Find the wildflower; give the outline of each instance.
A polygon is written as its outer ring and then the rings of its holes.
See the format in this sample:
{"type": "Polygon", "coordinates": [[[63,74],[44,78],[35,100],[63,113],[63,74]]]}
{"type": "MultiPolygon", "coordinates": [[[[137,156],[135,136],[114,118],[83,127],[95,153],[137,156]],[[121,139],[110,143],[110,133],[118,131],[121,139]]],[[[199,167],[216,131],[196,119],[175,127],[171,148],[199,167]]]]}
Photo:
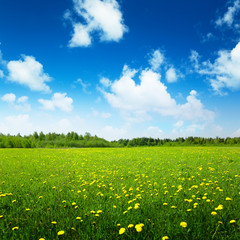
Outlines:
{"type": "Polygon", "coordinates": [[[40,196],[39,195],[39,199],[42,199],[44,197],[40,196]]]}
{"type": "Polygon", "coordinates": [[[186,228],[187,227],[187,223],[185,222],[181,222],[180,225],[181,227],[186,228]]]}
{"type": "Polygon", "coordinates": [[[227,202],[228,201],[231,201],[232,199],[233,198],[226,197],[227,202]]]}
{"type": "Polygon", "coordinates": [[[163,203],[164,206],[168,205],[168,203],[163,203]]]}
{"type": "Polygon", "coordinates": [[[74,202],[73,201],[72,206],[75,206],[76,204],[76,202],[74,202]]]}
{"type": "Polygon", "coordinates": [[[97,213],[102,213],[103,211],[102,210],[98,210],[97,213]]]}
{"type": "Polygon", "coordinates": [[[217,212],[213,211],[212,213],[211,211],[211,215],[215,216],[216,214],[217,216],[217,212]]]}
{"type": "Polygon", "coordinates": [[[162,240],[168,240],[170,238],[168,236],[164,236],[163,235],[162,240]]]}
{"type": "Polygon", "coordinates": [[[120,235],[124,233],[126,230],[125,228],[121,228],[119,231],[119,233],[120,235]]]}
{"type": "Polygon", "coordinates": [[[76,217],[77,220],[80,220],[82,218],[80,217],[76,217]]]}
{"type": "Polygon", "coordinates": [[[3,215],[0,215],[0,218],[3,218],[3,215]]]}
{"type": "Polygon", "coordinates": [[[133,224],[129,224],[128,227],[128,228],[132,228],[134,225],[133,224]]]}
{"type": "Polygon", "coordinates": [[[236,220],[230,220],[231,225],[232,223],[236,223],[236,220]]]}
{"type": "Polygon", "coordinates": [[[223,222],[222,221],[218,221],[219,224],[223,224],[223,222]]]}
{"type": "Polygon", "coordinates": [[[55,225],[56,224],[58,223],[55,221],[50,222],[55,225]]]}
{"type": "Polygon", "coordinates": [[[135,227],[135,228],[137,232],[141,232],[142,231],[142,227],[145,225],[141,223],[140,224],[136,224],[135,227]]]}
{"type": "Polygon", "coordinates": [[[218,210],[222,210],[223,209],[223,205],[218,205],[218,207],[214,209],[217,211],[218,210]]]}
{"type": "Polygon", "coordinates": [[[46,240],[44,238],[40,238],[39,240],[46,240]]]}
{"type": "Polygon", "coordinates": [[[28,208],[26,208],[26,211],[30,211],[30,209],[28,208]]]}
{"type": "Polygon", "coordinates": [[[62,230],[58,232],[57,235],[59,236],[64,234],[65,232],[62,230]]]}
{"type": "Polygon", "coordinates": [[[13,227],[12,230],[18,230],[20,228],[16,226],[17,227],[13,227]]]}

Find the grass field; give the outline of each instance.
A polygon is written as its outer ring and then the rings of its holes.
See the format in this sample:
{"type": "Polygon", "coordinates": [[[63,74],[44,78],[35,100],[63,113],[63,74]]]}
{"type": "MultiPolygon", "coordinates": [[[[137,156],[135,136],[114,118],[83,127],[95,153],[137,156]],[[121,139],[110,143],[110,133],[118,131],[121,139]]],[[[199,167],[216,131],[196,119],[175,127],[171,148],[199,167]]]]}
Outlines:
{"type": "Polygon", "coordinates": [[[86,149],[0,149],[0,239],[103,239],[190,239],[240,239],[240,148],[189,147],[150,148],[86,149]]]}

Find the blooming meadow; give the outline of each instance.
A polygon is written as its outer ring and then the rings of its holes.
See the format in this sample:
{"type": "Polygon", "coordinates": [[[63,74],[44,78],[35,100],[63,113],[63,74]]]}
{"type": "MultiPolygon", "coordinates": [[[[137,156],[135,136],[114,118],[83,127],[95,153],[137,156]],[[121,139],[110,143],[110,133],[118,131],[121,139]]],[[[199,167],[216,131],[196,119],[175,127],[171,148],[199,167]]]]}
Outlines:
{"type": "Polygon", "coordinates": [[[240,149],[227,147],[159,147],[143,148],[121,148],[62,149],[0,149],[0,233],[1,239],[126,239],[240,239],[240,149]]]}

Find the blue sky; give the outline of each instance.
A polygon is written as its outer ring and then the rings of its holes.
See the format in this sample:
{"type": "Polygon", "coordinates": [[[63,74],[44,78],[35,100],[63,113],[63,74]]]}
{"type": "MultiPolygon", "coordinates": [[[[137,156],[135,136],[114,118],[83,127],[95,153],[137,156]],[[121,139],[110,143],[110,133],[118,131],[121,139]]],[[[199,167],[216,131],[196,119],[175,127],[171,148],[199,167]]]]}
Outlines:
{"type": "Polygon", "coordinates": [[[240,0],[222,1],[223,0],[201,1],[153,0],[149,1],[101,0],[63,0],[59,1],[35,0],[1,0],[0,8],[0,132],[14,134],[29,134],[35,131],[67,133],[69,131],[75,131],[81,134],[88,132],[110,140],[122,138],[147,137],[171,138],[192,136],[215,137],[229,137],[240,136],[240,0]]]}

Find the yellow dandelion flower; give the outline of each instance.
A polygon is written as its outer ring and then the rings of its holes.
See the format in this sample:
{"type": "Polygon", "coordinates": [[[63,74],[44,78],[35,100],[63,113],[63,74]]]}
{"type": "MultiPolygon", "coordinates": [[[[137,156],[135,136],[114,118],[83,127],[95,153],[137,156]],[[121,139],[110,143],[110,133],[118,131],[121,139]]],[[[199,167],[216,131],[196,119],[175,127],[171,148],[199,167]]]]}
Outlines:
{"type": "Polygon", "coordinates": [[[73,201],[72,206],[75,206],[76,204],[76,202],[74,202],[73,201]]]}
{"type": "Polygon", "coordinates": [[[129,228],[131,228],[135,226],[133,224],[129,224],[128,227],[129,228]]]}
{"type": "Polygon", "coordinates": [[[223,222],[222,221],[218,221],[219,224],[223,224],[223,222]]]}
{"type": "Polygon", "coordinates": [[[98,210],[97,213],[102,213],[103,211],[102,210],[98,210]]]}
{"type": "Polygon", "coordinates": [[[64,234],[65,232],[62,230],[58,232],[57,235],[59,236],[64,234]]]}
{"type": "Polygon", "coordinates": [[[96,218],[97,217],[101,216],[99,214],[95,214],[96,218]]]}
{"type": "Polygon", "coordinates": [[[226,199],[224,200],[231,201],[232,199],[233,198],[226,197],[226,199]]]}
{"type": "Polygon", "coordinates": [[[46,240],[44,238],[40,238],[39,240],[46,240]]]}
{"type": "Polygon", "coordinates": [[[55,225],[56,224],[58,223],[55,221],[50,222],[55,225]]]}
{"type": "Polygon", "coordinates": [[[12,230],[18,230],[20,228],[16,226],[17,227],[13,227],[12,230]]]}
{"type": "Polygon", "coordinates": [[[122,225],[121,224],[117,224],[118,227],[122,225]]]}
{"type": "Polygon", "coordinates": [[[142,227],[145,225],[141,223],[136,225],[135,224],[135,228],[137,232],[141,232],[142,231],[142,227]]]}
{"type": "Polygon", "coordinates": [[[39,196],[39,199],[42,199],[43,197],[44,196],[39,196]]]}
{"type": "Polygon", "coordinates": [[[167,203],[163,203],[164,206],[167,206],[169,204],[167,203]]]}
{"type": "Polygon", "coordinates": [[[181,227],[186,228],[187,227],[187,223],[185,222],[181,222],[180,225],[181,227]]]}
{"type": "Polygon", "coordinates": [[[162,240],[168,240],[170,238],[168,236],[164,236],[163,235],[162,240]]]}
{"type": "Polygon", "coordinates": [[[30,211],[30,209],[28,208],[26,208],[26,211],[30,211]]]}
{"type": "Polygon", "coordinates": [[[82,218],[80,217],[76,217],[77,220],[80,220],[82,218]]]}
{"type": "Polygon", "coordinates": [[[230,220],[231,225],[232,223],[236,223],[236,220],[230,220]]]}
{"type": "Polygon", "coordinates": [[[0,215],[0,218],[3,218],[3,215],[0,215]]]}
{"type": "Polygon", "coordinates": [[[119,233],[121,235],[127,230],[124,228],[120,228],[119,233]]]}
{"type": "Polygon", "coordinates": [[[215,216],[216,214],[217,216],[217,212],[213,211],[212,213],[211,211],[211,215],[215,216]]]}

